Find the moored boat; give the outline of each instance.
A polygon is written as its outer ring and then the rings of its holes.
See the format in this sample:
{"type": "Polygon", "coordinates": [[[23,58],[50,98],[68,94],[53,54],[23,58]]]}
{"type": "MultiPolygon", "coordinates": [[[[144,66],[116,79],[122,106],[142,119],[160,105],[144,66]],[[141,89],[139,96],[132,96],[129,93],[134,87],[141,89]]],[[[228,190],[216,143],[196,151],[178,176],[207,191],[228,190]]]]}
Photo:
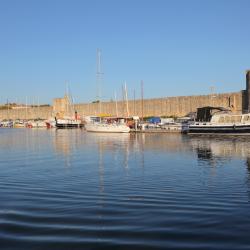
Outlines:
{"type": "Polygon", "coordinates": [[[37,120],[32,120],[27,123],[26,126],[26,127],[31,128],[46,128],[46,121],[41,119],[35,119],[37,120]]]}
{"type": "Polygon", "coordinates": [[[85,127],[86,131],[91,132],[100,132],[117,133],[128,133],[130,132],[130,128],[125,124],[112,123],[108,124],[110,123],[98,122],[100,123],[89,123],[85,125],[85,127]]]}
{"type": "Polygon", "coordinates": [[[25,128],[26,126],[26,122],[22,120],[18,120],[20,119],[16,120],[13,122],[13,127],[16,128],[25,128]]]}
{"type": "Polygon", "coordinates": [[[12,128],[13,126],[13,121],[9,120],[4,120],[0,122],[0,127],[5,128],[12,128]]]}
{"type": "Polygon", "coordinates": [[[204,107],[197,109],[197,117],[194,123],[189,125],[188,132],[190,134],[212,134],[216,133],[216,134],[220,133],[224,134],[228,133],[233,134],[237,134],[250,133],[250,113],[246,114],[233,114],[228,110],[224,108],[218,107],[204,107]]]}
{"type": "Polygon", "coordinates": [[[56,122],[55,124],[56,128],[78,128],[82,127],[82,123],[81,120],[68,118],[60,119],[55,118],[55,122],[56,122]]]}
{"type": "Polygon", "coordinates": [[[47,120],[46,120],[45,124],[46,122],[46,126],[49,130],[51,128],[55,128],[56,126],[56,121],[51,119],[47,120]]]}
{"type": "Polygon", "coordinates": [[[89,117],[85,117],[85,127],[86,131],[90,132],[117,133],[126,133],[130,132],[130,128],[126,122],[124,121],[127,119],[123,118],[113,117],[103,117],[91,116],[89,117]]]}

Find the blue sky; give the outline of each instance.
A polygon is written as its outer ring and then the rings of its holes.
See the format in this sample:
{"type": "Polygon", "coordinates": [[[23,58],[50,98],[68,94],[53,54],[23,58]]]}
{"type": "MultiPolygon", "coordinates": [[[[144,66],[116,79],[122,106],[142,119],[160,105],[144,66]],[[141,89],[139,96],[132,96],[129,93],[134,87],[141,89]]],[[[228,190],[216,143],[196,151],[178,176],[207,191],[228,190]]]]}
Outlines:
{"type": "Polygon", "coordinates": [[[215,86],[215,92],[225,92],[238,91],[245,88],[245,70],[250,68],[250,33],[249,25],[250,1],[245,0],[145,0],[6,0],[0,0],[0,104],[7,100],[25,102],[26,96],[29,103],[51,103],[53,98],[64,96],[67,81],[72,94],[76,102],[88,102],[96,99],[96,51],[99,47],[102,51],[102,67],[104,72],[101,89],[102,100],[109,100],[114,97],[114,92],[121,98],[121,86],[127,81],[128,95],[132,99],[135,90],[136,97],[140,99],[140,81],[144,80],[144,96],[148,98],[172,96],[206,94],[210,92],[210,87],[215,86]]]}

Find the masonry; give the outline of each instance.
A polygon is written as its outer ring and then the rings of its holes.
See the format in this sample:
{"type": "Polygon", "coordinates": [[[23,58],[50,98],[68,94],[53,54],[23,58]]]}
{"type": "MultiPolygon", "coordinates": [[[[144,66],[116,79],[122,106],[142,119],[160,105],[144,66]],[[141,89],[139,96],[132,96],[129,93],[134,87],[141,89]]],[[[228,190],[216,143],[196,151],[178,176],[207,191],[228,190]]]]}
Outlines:
{"type": "MultiPolygon", "coordinates": [[[[195,112],[198,107],[211,106],[230,108],[234,113],[249,112],[250,108],[250,71],[246,71],[246,89],[238,92],[205,95],[187,96],[170,97],[150,99],[140,100],[128,100],[128,106],[125,101],[78,104],[74,105],[74,110],[76,110],[81,117],[89,115],[97,115],[104,114],[114,116],[137,116],[141,117],[154,116],[173,116],[177,117],[184,116],[191,112],[195,112]]],[[[66,97],[62,98],[53,99],[53,107],[38,107],[19,110],[0,110],[0,119],[34,119],[38,118],[47,119],[50,117],[67,114],[65,113],[69,111],[67,103],[69,99],[66,97]]]]}
{"type": "Polygon", "coordinates": [[[29,107],[26,109],[27,108],[20,109],[0,110],[0,119],[36,119],[38,118],[45,119],[50,118],[53,112],[53,108],[51,107],[29,107]]]}
{"type": "MultiPolygon", "coordinates": [[[[209,106],[219,106],[229,108],[234,112],[241,113],[246,105],[244,100],[247,95],[245,90],[244,91],[236,92],[210,95],[188,96],[171,97],[152,99],[147,99],[142,102],[142,100],[132,100],[128,101],[128,110],[127,107],[126,102],[122,101],[114,102],[90,103],[82,104],[76,104],[74,108],[80,116],[95,115],[103,114],[115,116],[142,116],[142,112],[144,117],[149,116],[174,116],[178,117],[187,115],[190,112],[194,112],[198,107],[209,106]]],[[[59,98],[54,100],[53,107],[39,107],[16,110],[0,110],[0,119],[34,119],[38,118],[45,119],[56,116],[65,114],[66,110],[65,105],[62,105],[64,98],[59,98]]]]}

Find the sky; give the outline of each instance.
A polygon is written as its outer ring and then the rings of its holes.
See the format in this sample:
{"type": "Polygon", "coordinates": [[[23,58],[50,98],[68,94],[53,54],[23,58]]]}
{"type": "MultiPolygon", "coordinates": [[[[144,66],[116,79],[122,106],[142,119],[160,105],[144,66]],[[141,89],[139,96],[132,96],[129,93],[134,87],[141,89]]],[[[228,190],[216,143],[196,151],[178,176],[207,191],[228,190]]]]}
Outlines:
{"type": "Polygon", "coordinates": [[[101,65],[102,77],[100,85],[102,102],[114,99],[114,92],[120,100],[122,93],[122,85],[126,82],[129,99],[140,98],[141,94],[141,81],[143,81],[145,98],[210,94],[212,88],[215,93],[238,91],[245,89],[245,71],[250,68],[250,0],[244,0],[66,0],[0,0],[0,103],[13,102],[33,104],[39,104],[52,103],[53,98],[64,96],[68,86],[75,103],[93,102],[97,97],[97,82],[96,78],[97,64],[97,48],[101,49],[101,65]]]}

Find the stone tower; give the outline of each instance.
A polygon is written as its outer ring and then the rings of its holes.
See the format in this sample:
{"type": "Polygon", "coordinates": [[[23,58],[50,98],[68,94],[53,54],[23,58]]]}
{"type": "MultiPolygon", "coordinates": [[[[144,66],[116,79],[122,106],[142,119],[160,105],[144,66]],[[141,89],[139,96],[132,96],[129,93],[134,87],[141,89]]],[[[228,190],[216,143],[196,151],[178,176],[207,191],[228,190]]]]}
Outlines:
{"type": "Polygon", "coordinates": [[[246,108],[247,112],[250,112],[250,70],[247,70],[246,73],[246,108]]]}

